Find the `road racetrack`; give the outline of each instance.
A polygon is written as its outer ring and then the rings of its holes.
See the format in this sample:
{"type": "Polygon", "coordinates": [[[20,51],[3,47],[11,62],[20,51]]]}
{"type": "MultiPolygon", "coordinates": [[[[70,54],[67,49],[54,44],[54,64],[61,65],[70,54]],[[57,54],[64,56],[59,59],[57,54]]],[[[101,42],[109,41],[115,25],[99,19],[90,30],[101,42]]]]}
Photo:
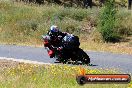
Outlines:
{"type": "MultiPolygon", "coordinates": [[[[93,64],[92,68],[112,68],[120,70],[123,73],[132,73],[132,55],[124,54],[116,54],[107,52],[103,52],[89,51],[85,51],[89,56],[91,59],[91,64],[93,64]]],[[[46,50],[44,49],[46,48],[40,47],[34,47],[24,46],[8,45],[0,45],[0,57],[5,57],[9,58],[22,59],[41,62],[48,63],[54,64],[53,63],[55,62],[55,58],[49,58],[49,57],[46,50]]]]}

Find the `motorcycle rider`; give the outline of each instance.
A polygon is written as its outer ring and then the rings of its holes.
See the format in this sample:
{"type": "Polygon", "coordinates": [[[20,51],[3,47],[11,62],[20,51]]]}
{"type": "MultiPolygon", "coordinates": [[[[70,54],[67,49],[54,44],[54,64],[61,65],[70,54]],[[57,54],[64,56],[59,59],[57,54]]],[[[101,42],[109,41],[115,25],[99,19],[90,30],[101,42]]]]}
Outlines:
{"type": "Polygon", "coordinates": [[[57,26],[56,25],[52,25],[50,28],[50,29],[46,35],[44,36],[42,36],[44,41],[44,45],[47,50],[50,57],[51,58],[55,57],[56,55],[57,55],[57,59],[56,60],[60,62],[64,62],[65,63],[68,59],[72,57],[73,56],[69,56],[72,55],[76,57],[74,58],[72,59],[78,58],[80,59],[81,57],[83,64],[85,60],[86,63],[89,63],[88,59],[89,60],[88,54],[87,56],[86,54],[83,50],[79,48],[80,43],[79,41],[79,37],[72,34],[67,33],[65,32],[61,32],[57,26]],[[82,55],[78,57],[78,54],[80,54],[80,51],[82,55]],[[58,52],[58,50],[59,51],[59,55],[58,52]],[[55,56],[55,53],[58,53],[56,54],[55,56]],[[75,55],[76,54],[77,52],[77,55],[75,55]],[[59,59],[58,56],[60,57],[59,59]],[[57,49],[57,52],[56,51],[57,49]]]}
{"type": "Polygon", "coordinates": [[[52,46],[47,47],[49,48],[48,53],[51,59],[52,58],[54,57],[53,46],[54,47],[58,48],[59,49],[61,45],[62,39],[68,34],[65,32],[61,32],[58,27],[59,26],[53,25],[50,27],[50,29],[47,34],[48,35],[50,36],[50,43],[51,43],[53,47],[51,47],[52,46]]]}

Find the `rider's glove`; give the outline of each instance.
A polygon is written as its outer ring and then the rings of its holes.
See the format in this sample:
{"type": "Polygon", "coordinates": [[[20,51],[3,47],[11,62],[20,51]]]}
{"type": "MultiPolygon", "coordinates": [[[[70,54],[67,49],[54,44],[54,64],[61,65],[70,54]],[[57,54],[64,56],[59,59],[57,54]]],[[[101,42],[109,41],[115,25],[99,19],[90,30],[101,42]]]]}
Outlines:
{"type": "Polygon", "coordinates": [[[57,50],[62,50],[64,48],[62,47],[58,47],[57,50]]]}

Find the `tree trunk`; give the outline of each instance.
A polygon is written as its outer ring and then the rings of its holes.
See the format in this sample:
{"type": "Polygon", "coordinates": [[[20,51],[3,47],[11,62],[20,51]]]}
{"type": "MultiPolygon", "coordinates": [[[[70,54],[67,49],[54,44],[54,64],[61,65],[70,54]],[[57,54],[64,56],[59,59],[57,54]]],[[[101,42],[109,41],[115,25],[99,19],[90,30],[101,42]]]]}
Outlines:
{"type": "Polygon", "coordinates": [[[130,11],[131,7],[132,0],[128,0],[128,8],[130,11]]]}

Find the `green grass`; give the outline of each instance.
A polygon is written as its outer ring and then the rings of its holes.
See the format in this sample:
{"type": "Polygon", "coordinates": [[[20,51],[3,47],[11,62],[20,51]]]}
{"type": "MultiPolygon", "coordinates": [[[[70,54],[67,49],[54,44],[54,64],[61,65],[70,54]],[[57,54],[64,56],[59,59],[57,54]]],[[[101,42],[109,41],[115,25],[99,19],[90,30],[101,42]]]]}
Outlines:
{"type": "Polygon", "coordinates": [[[96,9],[90,10],[83,9],[79,8],[65,8],[61,6],[55,6],[57,5],[49,6],[45,5],[43,6],[31,5],[33,6],[26,4],[28,5],[26,5],[22,3],[16,3],[0,1],[1,6],[0,9],[0,40],[1,42],[18,44],[19,43],[27,42],[30,44],[40,44],[41,35],[46,33],[49,29],[52,24],[57,24],[60,28],[62,31],[66,31],[71,33],[78,34],[78,30],[81,30],[82,26],[82,21],[86,19],[90,19],[90,16],[94,13],[96,9]]]}
{"type": "MultiPolygon", "coordinates": [[[[42,5],[40,6],[32,4],[33,5],[28,4],[20,3],[13,2],[9,0],[1,0],[0,3],[0,43],[3,44],[8,44],[27,45],[36,45],[34,46],[41,45],[42,47],[41,35],[46,33],[49,29],[52,24],[56,24],[60,27],[61,31],[64,31],[69,32],[75,34],[79,36],[81,41],[84,41],[85,39],[85,43],[92,43],[90,45],[93,43],[96,43],[94,44],[92,44],[96,46],[92,46],[81,45],[82,48],[93,50],[102,50],[101,48],[95,45],[97,42],[98,44],[97,45],[101,45],[100,41],[102,41],[101,38],[100,34],[97,32],[98,26],[97,28],[98,22],[98,18],[100,10],[100,8],[94,7],[91,9],[73,8],[75,7],[69,8],[63,8],[65,7],[52,4],[54,5],[42,5]]],[[[131,11],[129,11],[125,8],[120,9],[119,7],[118,16],[117,14],[119,23],[116,30],[122,35],[120,36],[124,37],[124,38],[132,35],[132,25],[131,27],[132,19],[131,11]]],[[[128,49],[127,48],[127,52],[124,47],[123,50],[123,51],[127,53],[128,53],[128,49]]],[[[116,47],[117,51],[122,52],[122,50],[120,51],[121,50],[116,47]]],[[[105,51],[109,51],[107,48],[105,49],[102,49],[105,51]]],[[[131,45],[131,41],[129,44],[129,46],[131,45]]],[[[114,51],[113,48],[111,51],[114,51]]],[[[104,47],[102,46],[104,48],[106,47],[104,45],[104,47]]],[[[129,51],[131,51],[131,47],[130,49],[129,51]]],[[[125,47],[130,48],[126,46],[125,46],[125,47]]]]}
{"type": "MultiPolygon", "coordinates": [[[[17,66],[12,68],[8,68],[8,67],[3,70],[0,71],[0,88],[123,88],[132,87],[132,85],[130,84],[86,84],[83,86],[78,85],[76,81],[76,75],[80,74],[80,68],[82,68],[81,66],[73,66],[63,65],[65,66],[59,65],[41,65],[25,64],[21,63],[17,66]]],[[[91,69],[88,67],[83,66],[85,69],[87,74],[111,74],[120,73],[113,69],[91,69]]]]}

